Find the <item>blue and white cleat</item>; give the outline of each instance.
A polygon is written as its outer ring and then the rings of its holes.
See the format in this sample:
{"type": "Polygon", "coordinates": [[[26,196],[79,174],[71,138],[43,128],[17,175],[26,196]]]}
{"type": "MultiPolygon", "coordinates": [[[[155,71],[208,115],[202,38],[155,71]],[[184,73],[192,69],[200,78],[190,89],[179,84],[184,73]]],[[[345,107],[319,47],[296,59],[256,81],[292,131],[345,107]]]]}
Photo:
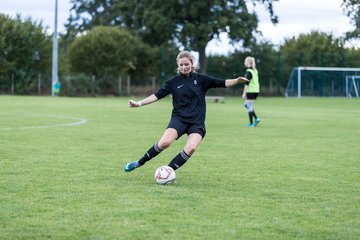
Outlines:
{"type": "Polygon", "coordinates": [[[255,121],[255,126],[257,126],[260,122],[260,118],[256,118],[255,121]]]}
{"type": "Polygon", "coordinates": [[[124,170],[125,172],[129,172],[140,166],[138,162],[136,161],[132,162],[130,162],[125,165],[124,170]]]}
{"type": "Polygon", "coordinates": [[[252,123],[250,123],[246,126],[251,127],[255,127],[256,125],[252,123]]]}

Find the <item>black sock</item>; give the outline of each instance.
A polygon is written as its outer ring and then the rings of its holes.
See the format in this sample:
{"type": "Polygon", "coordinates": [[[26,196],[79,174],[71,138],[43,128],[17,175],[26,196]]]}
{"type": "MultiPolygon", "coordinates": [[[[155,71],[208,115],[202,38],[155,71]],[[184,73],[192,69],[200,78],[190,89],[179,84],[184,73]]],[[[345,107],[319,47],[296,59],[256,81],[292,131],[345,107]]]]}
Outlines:
{"type": "Polygon", "coordinates": [[[249,117],[249,120],[251,124],[253,124],[253,120],[252,115],[253,117],[252,112],[250,112],[248,113],[249,117]]]}
{"type": "Polygon", "coordinates": [[[190,157],[191,156],[189,156],[183,151],[181,152],[173,158],[171,162],[170,162],[168,166],[169,166],[175,170],[181,167],[190,157]]]}
{"type": "Polygon", "coordinates": [[[255,119],[257,119],[257,116],[254,111],[252,112],[255,119]]]}
{"type": "Polygon", "coordinates": [[[143,157],[138,160],[138,162],[140,166],[145,164],[145,163],[158,155],[163,149],[161,149],[159,148],[157,143],[155,143],[144,155],[143,157]]]}

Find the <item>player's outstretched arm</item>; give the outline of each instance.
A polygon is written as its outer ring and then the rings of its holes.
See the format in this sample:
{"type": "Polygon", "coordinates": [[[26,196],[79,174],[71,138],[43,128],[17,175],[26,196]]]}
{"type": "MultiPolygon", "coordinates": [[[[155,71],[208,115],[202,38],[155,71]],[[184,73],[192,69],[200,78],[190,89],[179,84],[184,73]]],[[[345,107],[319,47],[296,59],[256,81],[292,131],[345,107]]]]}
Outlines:
{"type": "Polygon", "coordinates": [[[153,94],[148,97],[142,100],[137,102],[138,101],[130,100],[129,99],[128,104],[130,108],[134,108],[139,107],[150,104],[158,100],[158,98],[154,95],[156,94],[153,94]]]}
{"type": "Polygon", "coordinates": [[[247,78],[243,77],[239,77],[235,79],[226,79],[225,82],[226,87],[231,87],[237,84],[244,82],[249,82],[249,80],[247,78]]]}

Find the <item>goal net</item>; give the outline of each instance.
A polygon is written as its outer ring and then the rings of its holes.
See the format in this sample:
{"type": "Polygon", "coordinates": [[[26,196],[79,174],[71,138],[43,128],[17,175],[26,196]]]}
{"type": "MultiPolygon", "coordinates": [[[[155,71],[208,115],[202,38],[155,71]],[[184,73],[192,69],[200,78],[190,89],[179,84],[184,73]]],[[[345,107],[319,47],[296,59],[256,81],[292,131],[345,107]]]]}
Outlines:
{"type": "Polygon", "coordinates": [[[360,76],[352,75],[354,76],[346,76],[346,96],[349,97],[359,97],[360,81],[360,76]]]}
{"type": "Polygon", "coordinates": [[[306,96],[329,97],[359,97],[360,72],[360,68],[346,68],[324,67],[306,67],[300,66],[293,69],[290,76],[285,93],[285,97],[302,97],[306,96]]]}

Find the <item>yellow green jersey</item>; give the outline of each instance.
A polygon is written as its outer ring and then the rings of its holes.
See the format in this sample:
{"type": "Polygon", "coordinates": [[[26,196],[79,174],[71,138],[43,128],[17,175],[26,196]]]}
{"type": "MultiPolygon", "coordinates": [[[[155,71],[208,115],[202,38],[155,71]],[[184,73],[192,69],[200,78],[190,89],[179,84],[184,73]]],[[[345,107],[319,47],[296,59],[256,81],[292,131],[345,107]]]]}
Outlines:
{"type": "Polygon", "coordinates": [[[260,88],[258,72],[257,69],[249,68],[246,71],[251,73],[252,78],[251,78],[247,88],[247,93],[258,93],[260,92],[260,88]]]}

